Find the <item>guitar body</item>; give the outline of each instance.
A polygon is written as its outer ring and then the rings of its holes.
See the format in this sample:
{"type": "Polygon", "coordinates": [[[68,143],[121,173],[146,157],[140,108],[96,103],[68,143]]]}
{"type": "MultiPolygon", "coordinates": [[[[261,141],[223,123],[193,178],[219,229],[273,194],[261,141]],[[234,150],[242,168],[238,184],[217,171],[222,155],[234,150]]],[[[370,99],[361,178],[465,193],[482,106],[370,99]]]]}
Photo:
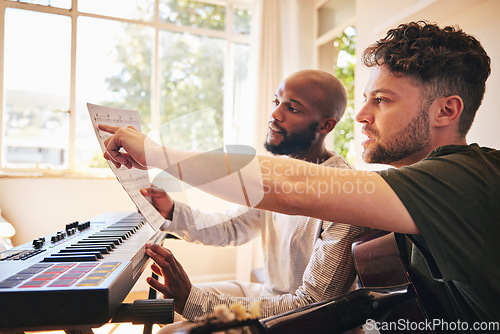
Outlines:
{"type": "Polygon", "coordinates": [[[419,295],[412,281],[409,273],[407,269],[408,265],[404,263],[404,257],[407,254],[401,254],[400,249],[406,246],[401,244],[405,241],[402,235],[399,244],[395,233],[391,232],[376,230],[370,230],[359,237],[353,242],[352,249],[355,265],[361,287],[374,289],[384,287],[388,288],[393,286],[408,285],[407,299],[404,301],[387,310],[384,314],[379,314],[376,321],[381,323],[380,330],[381,333],[432,333],[434,331],[426,329],[425,324],[430,322],[421,304],[419,295]],[[419,324],[423,330],[414,331],[419,324]]]}
{"type": "Polygon", "coordinates": [[[402,261],[394,233],[377,230],[370,230],[354,240],[352,247],[355,267],[362,287],[386,287],[411,283],[408,274],[402,261]]]}

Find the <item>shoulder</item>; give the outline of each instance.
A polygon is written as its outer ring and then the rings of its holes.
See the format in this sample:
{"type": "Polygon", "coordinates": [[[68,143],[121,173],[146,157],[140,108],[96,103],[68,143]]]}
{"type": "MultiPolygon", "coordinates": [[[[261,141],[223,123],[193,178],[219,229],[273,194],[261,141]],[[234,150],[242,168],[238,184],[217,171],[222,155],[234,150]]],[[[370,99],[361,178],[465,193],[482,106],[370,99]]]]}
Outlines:
{"type": "Polygon", "coordinates": [[[424,235],[437,235],[436,229],[445,231],[451,229],[456,230],[461,226],[467,229],[474,225],[474,221],[488,221],[492,219],[490,214],[500,203],[499,191],[500,185],[500,155],[498,150],[484,148],[474,145],[461,145],[443,146],[436,149],[426,158],[415,164],[395,169],[393,168],[377,172],[395,192],[412,217],[417,226],[424,235]],[[424,227],[434,225],[431,230],[424,227]]]}
{"type": "Polygon", "coordinates": [[[484,180],[500,174],[500,151],[490,148],[480,147],[476,144],[469,145],[454,145],[442,146],[434,150],[424,159],[414,164],[396,169],[392,168],[382,171],[376,172],[389,183],[394,182],[394,179],[405,178],[429,179],[430,181],[438,179],[448,179],[453,183],[459,183],[464,181],[460,176],[476,181],[484,180]]]}
{"type": "Polygon", "coordinates": [[[488,160],[492,162],[491,163],[499,165],[500,161],[500,152],[499,150],[487,147],[481,147],[475,143],[468,145],[448,145],[439,147],[430,153],[428,157],[423,160],[424,161],[428,160],[445,159],[453,159],[455,160],[460,159],[465,161],[469,161],[473,163],[479,160],[488,160]]]}
{"type": "Polygon", "coordinates": [[[334,151],[329,151],[332,155],[328,160],[324,161],[321,165],[329,167],[341,168],[352,169],[352,166],[341,156],[336,152],[334,151]]]}

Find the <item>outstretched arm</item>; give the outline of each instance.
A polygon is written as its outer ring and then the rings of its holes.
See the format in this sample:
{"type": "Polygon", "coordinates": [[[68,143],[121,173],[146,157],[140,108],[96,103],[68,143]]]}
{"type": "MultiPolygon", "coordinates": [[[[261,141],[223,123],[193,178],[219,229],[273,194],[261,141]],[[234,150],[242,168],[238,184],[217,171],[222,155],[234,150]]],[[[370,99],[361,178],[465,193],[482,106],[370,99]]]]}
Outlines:
{"type": "Polygon", "coordinates": [[[206,212],[193,208],[186,204],[178,201],[174,202],[170,196],[161,188],[152,186],[140,190],[142,195],[150,197],[153,205],[165,219],[170,220],[162,225],[161,229],[174,234],[183,239],[190,242],[201,243],[206,245],[225,246],[233,246],[243,244],[255,238],[260,234],[261,226],[261,211],[240,206],[225,212],[206,212]]]}
{"type": "Polygon", "coordinates": [[[113,134],[106,142],[107,151],[105,157],[113,160],[116,165],[124,165],[130,168],[135,165],[160,168],[189,184],[218,197],[235,203],[288,214],[309,216],[325,220],[347,223],[403,233],[418,233],[418,230],[408,212],[394,191],[377,173],[331,168],[294,159],[275,157],[251,156],[244,154],[214,151],[196,155],[192,152],[179,151],[161,147],[134,129],[100,125],[100,129],[113,134]]]}

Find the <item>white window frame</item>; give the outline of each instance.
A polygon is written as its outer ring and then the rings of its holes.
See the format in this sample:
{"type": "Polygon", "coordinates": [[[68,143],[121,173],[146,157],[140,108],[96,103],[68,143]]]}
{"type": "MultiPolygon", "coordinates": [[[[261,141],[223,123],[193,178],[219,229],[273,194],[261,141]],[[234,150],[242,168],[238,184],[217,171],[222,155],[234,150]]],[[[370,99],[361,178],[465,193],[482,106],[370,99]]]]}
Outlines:
{"type": "MultiPolygon", "coordinates": [[[[234,8],[253,9],[254,0],[196,0],[198,1],[216,5],[226,6],[226,25],[224,31],[220,31],[203,28],[195,28],[160,22],[159,13],[160,0],[155,0],[155,6],[154,17],[152,21],[135,20],[81,12],[77,10],[78,1],[86,0],[72,0],[72,9],[64,9],[47,6],[7,0],[0,0],[0,51],[0,91],[0,105],[2,109],[0,113],[0,164],[3,158],[3,139],[4,127],[3,118],[4,96],[4,58],[5,16],[6,8],[13,8],[67,16],[71,18],[71,54],[69,110],[69,132],[68,169],[10,168],[0,168],[0,176],[72,176],[103,177],[102,172],[91,172],[75,170],[76,112],[76,81],[77,21],[78,17],[84,17],[105,19],[132,24],[138,24],[153,27],[155,32],[153,52],[151,118],[153,139],[157,140],[159,135],[158,130],[160,126],[160,93],[158,72],[159,60],[159,35],[161,30],[166,30],[174,32],[187,32],[197,35],[203,35],[227,40],[224,61],[224,104],[223,108],[224,122],[224,127],[231,126],[233,122],[233,108],[232,85],[228,84],[233,81],[231,45],[237,43],[250,45],[252,40],[250,35],[237,34],[232,32],[232,13],[234,8]]],[[[111,177],[111,173],[105,173],[105,177],[111,177]]]]}

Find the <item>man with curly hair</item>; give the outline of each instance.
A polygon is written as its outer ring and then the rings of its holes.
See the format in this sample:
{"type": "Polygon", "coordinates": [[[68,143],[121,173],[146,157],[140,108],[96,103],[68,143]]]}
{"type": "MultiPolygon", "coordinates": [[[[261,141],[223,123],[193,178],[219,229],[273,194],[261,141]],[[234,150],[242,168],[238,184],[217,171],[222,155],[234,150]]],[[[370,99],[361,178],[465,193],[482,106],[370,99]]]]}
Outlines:
{"type": "Polygon", "coordinates": [[[389,31],[386,37],[365,49],[362,56],[363,64],[373,69],[365,89],[365,102],[355,119],[363,125],[362,131],[368,138],[362,143],[365,162],[389,164],[398,168],[379,173],[399,199],[408,215],[398,225],[411,226],[420,236],[409,236],[416,242],[429,249],[440,270],[440,275],[450,296],[448,313],[455,313],[456,318],[471,322],[482,320],[500,320],[499,288],[492,288],[500,278],[499,246],[489,236],[500,232],[499,202],[500,156],[497,150],[482,148],[475,144],[467,145],[466,137],[485,92],[485,83],[490,73],[490,58],[476,39],[453,27],[440,28],[436,25],[420,21],[402,25],[389,31]]]}
{"type": "MultiPolygon", "coordinates": [[[[396,168],[378,172],[367,172],[329,168],[294,159],[274,157],[257,157],[260,174],[250,169],[233,188],[215,181],[202,189],[225,199],[241,203],[234,189],[242,186],[250,198],[259,198],[257,208],[285,213],[302,215],[407,234],[420,239],[436,262],[451,302],[445,306],[455,319],[469,322],[500,321],[500,245],[496,239],[500,232],[500,151],[467,143],[466,136],[484,94],[486,80],[490,73],[490,59],[478,40],[457,28],[439,26],[425,22],[411,22],[390,30],[387,36],[365,50],[362,62],[373,69],[364,92],[365,102],[355,119],[364,125],[362,131],[368,138],[362,143],[365,161],[390,164],[396,168]],[[286,194],[283,189],[294,189],[286,194]]],[[[181,163],[188,153],[161,147],[134,130],[114,127],[103,127],[113,134],[107,142],[106,157],[119,166],[152,166],[165,169],[182,169],[183,180],[195,184],[211,180],[215,171],[181,163]],[[178,164],[170,166],[161,159],[165,153],[178,164]],[[144,151],[153,158],[146,162],[144,151]]],[[[215,166],[222,161],[237,163],[246,157],[235,154],[213,154],[204,162],[215,166]]],[[[168,257],[164,259],[167,286],[171,264],[168,257]]],[[[166,289],[164,293],[167,297],[176,292],[166,289]]]]}

